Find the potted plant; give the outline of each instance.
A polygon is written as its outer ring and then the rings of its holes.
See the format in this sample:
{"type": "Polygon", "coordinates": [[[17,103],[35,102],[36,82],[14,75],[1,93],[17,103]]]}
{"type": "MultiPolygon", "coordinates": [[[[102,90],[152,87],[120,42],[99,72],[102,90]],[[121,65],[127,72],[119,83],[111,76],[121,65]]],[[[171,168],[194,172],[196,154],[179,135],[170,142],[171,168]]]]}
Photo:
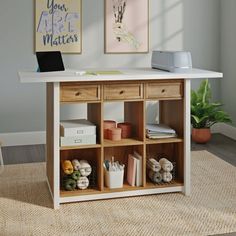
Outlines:
{"type": "Polygon", "coordinates": [[[191,90],[191,113],[192,135],[192,140],[198,143],[207,143],[211,138],[211,134],[210,127],[216,123],[222,122],[225,123],[230,123],[232,122],[230,116],[225,112],[221,109],[222,104],[220,103],[216,103],[210,102],[211,96],[211,90],[210,85],[208,79],[203,81],[202,81],[198,90],[196,91],[191,90]]]}

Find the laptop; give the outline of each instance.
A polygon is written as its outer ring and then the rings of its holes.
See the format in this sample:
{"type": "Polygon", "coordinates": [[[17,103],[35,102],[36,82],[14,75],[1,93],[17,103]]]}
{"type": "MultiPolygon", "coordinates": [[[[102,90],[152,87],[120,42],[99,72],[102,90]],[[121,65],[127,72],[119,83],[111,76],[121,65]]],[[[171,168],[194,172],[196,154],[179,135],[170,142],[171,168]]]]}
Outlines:
{"type": "Polygon", "coordinates": [[[36,55],[38,63],[39,68],[39,72],[44,72],[61,71],[65,71],[65,70],[62,58],[61,53],[60,51],[39,51],[41,52],[36,52],[36,55]]]}

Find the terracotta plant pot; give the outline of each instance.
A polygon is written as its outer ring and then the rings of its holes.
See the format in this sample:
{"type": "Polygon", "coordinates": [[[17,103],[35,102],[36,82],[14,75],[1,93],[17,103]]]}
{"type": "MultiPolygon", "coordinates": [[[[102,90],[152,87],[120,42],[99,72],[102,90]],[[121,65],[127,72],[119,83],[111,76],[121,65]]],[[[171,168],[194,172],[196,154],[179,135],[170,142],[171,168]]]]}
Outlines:
{"type": "Polygon", "coordinates": [[[203,128],[197,129],[193,128],[192,131],[192,139],[194,142],[204,144],[208,142],[211,138],[211,132],[210,128],[203,128]]]}

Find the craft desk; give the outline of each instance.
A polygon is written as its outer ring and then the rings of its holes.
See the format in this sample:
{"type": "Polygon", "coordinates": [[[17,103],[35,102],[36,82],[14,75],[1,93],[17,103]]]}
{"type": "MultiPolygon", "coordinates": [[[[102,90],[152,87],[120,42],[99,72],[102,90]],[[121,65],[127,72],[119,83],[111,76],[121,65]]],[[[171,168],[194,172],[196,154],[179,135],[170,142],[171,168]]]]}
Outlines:
{"type": "Polygon", "coordinates": [[[46,83],[47,89],[47,114],[46,137],[46,172],[49,189],[51,193],[54,204],[54,208],[58,208],[61,203],[73,202],[153,194],[176,192],[181,192],[186,195],[190,195],[190,162],[191,158],[190,151],[190,103],[191,79],[204,78],[213,78],[222,77],[222,73],[193,69],[189,70],[183,73],[171,73],[145,68],[137,69],[119,69],[123,74],[111,75],[85,75],[81,76],[72,71],[55,72],[47,73],[25,72],[19,72],[20,82],[39,83],[46,83]],[[72,147],[60,147],[59,143],[60,135],[59,131],[60,119],[60,104],[70,104],[85,103],[87,106],[87,119],[97,125],[97,143],[94,145],[88,145],[72,147]],[[103,165],[104,159],[107,159],[114,155],[120,161],[127,165],[127,153],[131,153],[135,151],[139,152],[143,157],[142,165],[143,171],[141,187],[133,187],[124,182],[123,188],[117,189],[108,189],[104,184],[104,174],[103,165]],[[60,160],[72,159],[76,156],[88,160],[96,167],[96,186],[87,190],[63,191],[60,187],[60,160]],[[103,138],[104,103],[109,102],[118,102],[116,101],[124,102],[124,121],[130,122],[134,128],[132,138],[114,142],[103,138]],[[156,185],[152,183],[146,175],[146,160],[156,155],[156,153],[165,153],[176,166],[175,180],[168,184],[156,185]],[[159,101],[159,116],[160,122],[168,125],[177,131],[178,137],[152,140],[145,137],[146,111],[146,103],[149,101],[159,101]]]}

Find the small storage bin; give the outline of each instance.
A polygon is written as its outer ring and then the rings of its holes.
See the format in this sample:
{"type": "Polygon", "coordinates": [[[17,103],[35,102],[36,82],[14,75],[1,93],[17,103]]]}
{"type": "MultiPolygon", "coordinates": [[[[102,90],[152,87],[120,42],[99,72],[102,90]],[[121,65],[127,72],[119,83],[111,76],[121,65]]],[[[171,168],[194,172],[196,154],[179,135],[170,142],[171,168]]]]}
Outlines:
{"type": "Polygon", "coordinates": [[[110,128],[112,129],[108,129],[108,139],[114,141],[120,141],[121,139],[121,132],[122,132],[121,128],[110,128]]]}
{"type": "Polygon", "coordinates": [[[130,138],[132,134],[132,124],[128,122],[123,122],[125,123],[118,123],[117,126],[119,129],[120,127],[122,131],[121,134],[121,138],[130,138]]]}
{"type": "Polygon", "coordinates": [[[107,169],[104,169],[105,173],[105,185],[109,188],[111,189],[116,188],[121,188],[123,187],[124,171],[125,170],[117,171],[107,171],[107,169]]]}
{"type": "Polygon", "coordinates": [[[105,120],[103,121],[104,127],[104,139],[108,139],[109,138],[108,135],[108,130],[114,128],[116,128],[116,121],[110,120],[105,120]]]}

